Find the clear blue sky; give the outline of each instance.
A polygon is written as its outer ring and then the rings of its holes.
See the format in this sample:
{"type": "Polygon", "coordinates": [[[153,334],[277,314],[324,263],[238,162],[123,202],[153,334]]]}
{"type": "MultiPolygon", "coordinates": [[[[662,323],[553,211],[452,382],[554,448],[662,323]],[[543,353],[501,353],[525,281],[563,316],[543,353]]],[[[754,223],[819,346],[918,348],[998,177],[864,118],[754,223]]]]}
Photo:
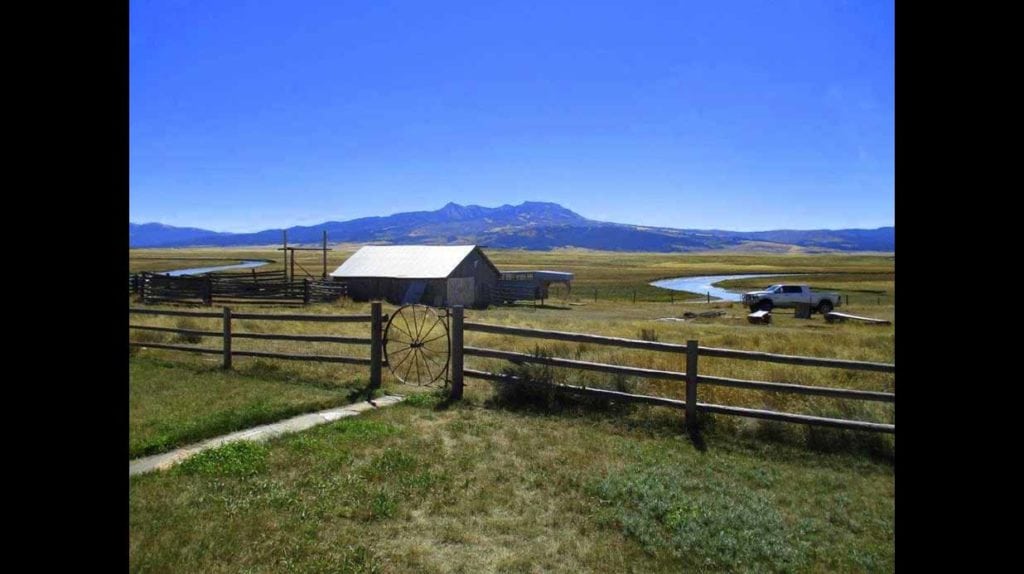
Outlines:
{"type": "Polygon", "coordinates": [[[440,207],[449,202],[494,206],[528,200],[557,202],[592,219],[660,226],[741,230],[876,227],[894,224],[894,8],[893,1],[562,2],[212,1],[132,0],[130,4],[130,220],[240,232],[440,207]]]}

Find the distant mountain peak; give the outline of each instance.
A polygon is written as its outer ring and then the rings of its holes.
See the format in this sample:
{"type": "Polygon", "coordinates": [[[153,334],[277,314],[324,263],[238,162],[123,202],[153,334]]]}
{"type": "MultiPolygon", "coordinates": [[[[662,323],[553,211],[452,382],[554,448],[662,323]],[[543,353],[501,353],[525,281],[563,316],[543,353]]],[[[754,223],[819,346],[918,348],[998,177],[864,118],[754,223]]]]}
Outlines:
{"type": "MultiPolygon", "coordinates": [[[[319,243],[325,230],[332,243],[482,244],[497,248],[512,248],[542,250],[570,246],[603,250],[671,252],[702,250],[762,248],[766,245],[779,247],[794,246],[810,250],[843,251],[894,251],[894,228],[798,231],[782,230],[755,232],[664,228],[622,224],[590,220],[557,203],[540,201],[525,201],[517,205],[504,204],[498,207],[487,207],[449,202],[436,211],[417,211],[287,228],[289,244],[319,243]]],[[[270,229],[254,233],[222,233],[192,228],[178,228],[155,223],[140,225],[129,223],[129,246],[136,247],[228,246],[275,244],[281,242],[281,229],[270,229]]]]}

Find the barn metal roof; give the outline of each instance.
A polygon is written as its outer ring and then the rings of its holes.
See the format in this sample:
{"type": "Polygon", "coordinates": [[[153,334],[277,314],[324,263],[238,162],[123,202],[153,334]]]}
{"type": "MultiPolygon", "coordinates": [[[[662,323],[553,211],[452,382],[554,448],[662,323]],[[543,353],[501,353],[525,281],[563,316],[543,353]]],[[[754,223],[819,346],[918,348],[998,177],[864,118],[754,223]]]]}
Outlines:
{"type": "Polygon", "coordinates": [[[331,277],[372,277],[426,279],[447,278],[464,259],[475,249],[476,245],[444,246],[398,245],[394,246],[363,246],[332,273],[331,277]]]}

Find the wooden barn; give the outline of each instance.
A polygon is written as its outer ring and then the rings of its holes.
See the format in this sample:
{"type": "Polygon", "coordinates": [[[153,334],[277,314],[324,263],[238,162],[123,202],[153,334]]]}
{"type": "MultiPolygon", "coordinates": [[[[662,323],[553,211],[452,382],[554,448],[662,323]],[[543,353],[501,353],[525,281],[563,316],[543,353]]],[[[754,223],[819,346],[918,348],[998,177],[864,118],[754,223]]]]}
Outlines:
{"type": "Polygon", "coordinates": [[[361,248],[331,274],[334,280],[346,282],[348,295],[356,300],[384,299],[394,304],[420,303],[438,307],[457,305],[482,308],[497,302],[497,288],[501,273],[476,245],[452,246],[397,245],[393,246],[366,246],[361,248]]]}

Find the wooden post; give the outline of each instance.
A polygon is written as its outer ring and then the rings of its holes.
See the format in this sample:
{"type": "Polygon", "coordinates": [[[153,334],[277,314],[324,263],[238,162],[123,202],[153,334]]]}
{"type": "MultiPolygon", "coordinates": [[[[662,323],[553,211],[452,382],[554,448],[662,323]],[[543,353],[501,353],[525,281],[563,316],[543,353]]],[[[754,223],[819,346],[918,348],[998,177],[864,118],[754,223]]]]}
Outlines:
{"type": "Polygon", "coordinates": [[[697,430],[697,380],[698,358],[698,341],[694,340],[688,340],[687,345],[686,368],[686,380],[685,421],[687,429],[691,432],[697,430]]]}
{"type": "Polygon", "coordinates": [[[463,306],[457,305],[452,307],[451,354],[451,377],[452,385],[450,397],[454,400],[461,400],[463,396],[463,387],[464,383],[463,372],[463,333],[464,311],[463,306]]]}
{"type": "Polygon", "coordinates": [[[283,229],[283,247],[282,252],[284,257],[283,264],[283,270],[285,274],[285,281],[288,282],[288,260],[287,237],[287,231],[283,229]]]}
{"type": "Polygon", "coordinates": [[[210,306],[212,305],[212,279],[208,274],[205,278],[204,287],[204,301],[205,305],[210,306]]]}
{"type": "Polygon", "coordinates": [[[295,255],[295,250],[296,249],[292,248],[290,258],[290,272],[288,281],[289,285],[293,284],[294,280],[295,255]]]}
{"type": "Polygon", "coordinates": [[[848,307],[849,304],[849,294],[845,295],[845,302],[848,307]]]}
{"type": "Polygon", "coordinates": [[[229,370],[232,368],[232,349],[231,322],[231,311],[229,307],[223,307],[223,368],[229,370]]]}
{"type": "Polygon", "coordinates": [[[635,305],[636,301],[636,291],[637,290],[633,289],[633,302],[635,305]]]}
{"type": "Polygon", "coordinates": [[[382,320],[382,304],[379,300],[371,303],[371,362],[370,385],[370,390],[379,389],[381,385],[382,357],[382,333],[383,329],[382,320]]]}
{"type": "Polygon", "coordinates": [[[303,278],[303,301],[304,305],[308,305],[310,301],[310,282],[308,278],[303,278]]]}
{"type": "Polygon", "coordinates": [[[323,232],[323,267],[322,278],[326,280],[327,274],[327,232],[325,229],[323,232]]]}
{"type": "Polygon", "coordinates": [[[711,300],[710,296],[710,292],[707,292],[707,303],[710,304],[711,300]]]}

